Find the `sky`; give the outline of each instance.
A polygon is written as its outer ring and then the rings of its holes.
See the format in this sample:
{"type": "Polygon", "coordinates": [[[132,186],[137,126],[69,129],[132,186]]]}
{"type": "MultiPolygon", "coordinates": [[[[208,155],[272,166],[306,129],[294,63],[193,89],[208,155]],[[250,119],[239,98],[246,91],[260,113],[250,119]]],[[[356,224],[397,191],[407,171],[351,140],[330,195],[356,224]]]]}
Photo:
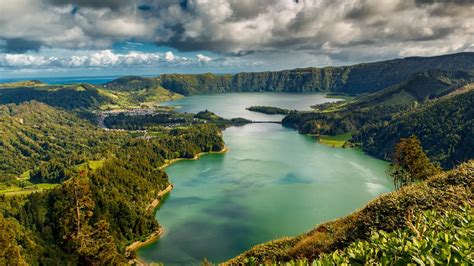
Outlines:
{"type": "Polygon", "coordinates": [[[0,0],[0,78],[29,77],[128,75],[149,75],[165,73],[202,73],[206,72],[225,73],[288,69],[312,66],[316,67],[345,65],[411,56],[429,56],[467,51],[474,51],[474,0],[248,0],[0,0]]]}

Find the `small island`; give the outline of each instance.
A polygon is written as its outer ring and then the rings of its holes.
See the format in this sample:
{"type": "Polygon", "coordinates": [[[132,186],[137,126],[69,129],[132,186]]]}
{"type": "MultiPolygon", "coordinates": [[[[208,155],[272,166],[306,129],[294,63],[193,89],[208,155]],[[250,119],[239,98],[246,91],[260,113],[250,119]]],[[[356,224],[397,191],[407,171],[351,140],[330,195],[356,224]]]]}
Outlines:
{"type": "Polygon", "coordinates": [[[265,106],[252,106],[247,108],[246,109],[250,111],[263,113],[265,114],[276,115],[274,114],[286,115],[294,111],[286,109],[285,109],[277,107],[265,106]]]}

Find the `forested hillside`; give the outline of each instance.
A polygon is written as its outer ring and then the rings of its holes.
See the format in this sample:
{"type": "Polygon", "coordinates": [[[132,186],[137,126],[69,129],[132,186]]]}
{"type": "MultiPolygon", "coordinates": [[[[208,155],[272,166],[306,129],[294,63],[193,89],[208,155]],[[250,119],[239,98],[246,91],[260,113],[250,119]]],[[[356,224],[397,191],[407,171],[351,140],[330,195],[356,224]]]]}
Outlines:
{"type": "Polygon", "coordinates": [[[5,105],[0,105],[0,129],[2,136],[0,143],[0,172],[2,176],[17,176],[28,170],[40,169],[48,164],[52,169],[54,164],[67,163],[71,165],[82,163],[88,158],[90,160],[99,159],[108,153],[113,145],[122,142],[126,135],[118,132],[105,132],[97,129],[91,124],[70,113],[56,109],[45,104],[35,101],[17,105],[13,104],[5,105]]]}
{"type": "Polygon", "coordinates": [[[155,78],[146,78],[138,76],[124,76],[107,83],[103,84],[103,87],[114,91],[124,91],[122,92],[136,91],[144,89],[149,89],[160,85],[159,80],[155,78]]]}
{"type": "Polygon", "coordinates": [[[37,102],[1,106],[1,129],[5,136],[0,143],[2,166],[0,173],[2,186],[16,186],[24,183],[55,182],[61,184],[40,193],[24,193],[14,196],[0,195],[0,248],[2,252],[2,263],[56,264],[67,261],[73,264],[119,264],[125,262],[125,246],[137,240],[142,240],[159,228],[152,211],[151,204],[169,184],[167,176],[161,169],[162,165],[174,158],[193,158],[197,153],[222,150],[224,145],[220,131],[215,125],[202,124],[167,130],[159,137],[149,139],[135,138],[125,132],[103,131],[72,114],[37,102]],[[31,177],[21,175],[25,170],[31,177]]]}
{"type": "Polygon", "coordinates": [[[286,116],[282,122],[284,126],[291,127],[304,134],[327,135],[337,135],[350,133],[354,135],[353,142],[361,144],[364,150],[378,158],[390,159],[394,147],[400,138],[415,135],[419,137],[430,158],[445,168],[449,168],[472,157],[471,141],[474,137],[472,126],[472,108],[474,101],[472,87],[474,77],[473,73],[463,72],[450,73],[437,70],[433,70],[416,74],[407,80],[371,94],[359,96],[352,100],[342,102],[330,103],[314,106],[315,111],[309,112],[293,112],[286,116]]]}
{"type": "Polygon", "coordinates": [[[360,142],[364,150],[370,154],[380,158],[388,159],[392,157],[393,148],[400,138],[404,138],[414,135],[420,139],[424,149],[432,160],[440,163],[444,168],[451,168],[456,165],[471,158],[474,153],[474,90],[451,97],[437,100],[417,109],[402,114],[398,117],[387,122],[380,122],[371,124],[361,129],[359,133],[354,138],[355,142],[360,142]]]}
{"type": "Polygon", "coordinates": [[[247,91],[244,89],[240,89],[232,83],[233,75],[219,75],[208,73],[203,74],[199,74],[195,75],[191,74],[168,74],[160,75],[159,78],[161,85],[165,88],[169,90],[183,95],[187,95],[205,93],[214,93],[236,91],[247,91]]]}
{"type": "Polygon", "coordinates": [[[260,72],[240,73],[233,75],[217,75],[208,73],[204,74],[190,75],[173,74],[159,76],[159,82],[164,88],[177,93],[185,95],[204,93],[255,91],[297,92],[336,92],[350,94],[357,94],[377,91],[406,80],[417,73],[433,70],[438,70],[453,74],[459,71],[472,72],[474,68],[474,53],[459,53],[432,57],[415,57],[338,67],[310,68],[287,70],[271,72],[260,72]]]}
{"type": "Polygon", "coordinates": [[[25,87],[15,84],[11,85],[5,84],[0,84],[0,104],[19,103],[26,102],[34,100],[42,102],[52,106],[68,109],[98,109],[101,105],[110,103],[114,100],[107,97],[100,93],[98,89],[91,85],[86,84],[76,85],[54,86],[37,86],[29,87],[27,82],[25,87]],[[1,86],[8,86],[2,89],[1,86]]]}
{"type": "Polygon", "coordinates": [[[33,100],[45,103],[52,106],[70,110],[85,111],[104,109],[145,108],[152,108],[157,106],[161,102],[178,99],[182,97],[180,94],[164,89],[156,79],[127,76],[102,85],[81,84],[75,85],[50,85],[36,81],[30,81],[10,83],[0,83],[0,104],[19,103],[27,102],[33,100]]]}

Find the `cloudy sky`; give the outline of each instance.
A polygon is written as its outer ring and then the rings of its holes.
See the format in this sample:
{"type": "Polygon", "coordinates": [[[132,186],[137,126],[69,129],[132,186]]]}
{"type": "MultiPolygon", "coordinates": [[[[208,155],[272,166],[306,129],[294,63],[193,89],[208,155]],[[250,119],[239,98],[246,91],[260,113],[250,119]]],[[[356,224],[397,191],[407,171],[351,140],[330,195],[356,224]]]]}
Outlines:
{"type": "Polygon", "coordinates": [[[224,73],[244,71],[276,70],[312,66],[340,65],[410,56],[426,56],[465,51],[474,51],[474,5],[472,0],[255,0],[27,0],[0,0],[0,78],[18,77],[142,74],[219,72],[224,73]]]}

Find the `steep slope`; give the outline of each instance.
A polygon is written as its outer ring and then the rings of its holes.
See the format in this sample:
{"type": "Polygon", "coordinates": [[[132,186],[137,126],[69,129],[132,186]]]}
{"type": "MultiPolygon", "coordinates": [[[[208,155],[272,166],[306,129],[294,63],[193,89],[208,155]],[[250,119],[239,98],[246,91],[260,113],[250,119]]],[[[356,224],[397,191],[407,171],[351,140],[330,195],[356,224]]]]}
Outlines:
{"type": "Polygon", "coordinates": [[[146,78],[138,76],[125,76],[103,84],[104,88],[114,91],[121,91],[125,92],[136,91],[144,89],[149,89],[160,85],[159,81],[155,78],[146,78]]]}
{"type": "Polygon", "coordinates": [[[162,86],[170,90],[184,95],[202,93],[253,91],[313,92],[328,91],[355,94],[377,91],[401,82],[417,73],[427,71],[431,69],[437,69],[451,73],[458,71],[472,72],[474,68],[474,53],[461,53],[431,57],[411,57],[378,62],[338,67],[308,68],[268,72],[240,73],[233,75],[214,75],[210,74],[192,75],[164,75],[160,76],[162,86]]]}
{"type": "Polygon", "coordinates": [[[111,148],[106,145],[97,145],[101,143],[118,143],[126,136],[122,133],[112,132],[106,133],[100,130],[96,130],[96,127],[72,114],[49,106],[39,102],[33,101],[19,105],[12,104],[6,105],[0,105],[0,131],[2,135],[0,142],[0,175],[8,175],[17,176],[28,170],[33,170],[46,163],[68,160],[70,165],[82,163],[86,157],[99,158],[111,148]]]}
{"type": "Polygon", "coordinates": [[[322,135],[337,135],[351,132],[354,136],[352,141],[362,145],[365,151],[381,159],[390,159],[393,148],[400,138],[414,135],[418,136],[431,159],[439,163],[445,168],[450,168],[459,163],[471,158],[474,153],[472,139],[473,118],[474,94],[472,90],[474,78],[473,74],[465,72],[448,73],[436,70],[418,73],[407,80],[374,93],[358,97],[352,100],[316,106],[314,112],[292,112],[282,120],[283,125],[297,129],[300,133],[322,135]]]}
{"type": "Polygon", "coordinates": [[[357,101],[350,103],[346,106],[346,109],[352,109],[352,110],[365,107],[405,105],[410,105],[414,103],[422,103],[428,100],[438,98],[444,95],[446,95],[474,81],[474,72],[471,73],[460,71],[453,73],[445,72],[438,70],[431,70],[424,72],[416,73],[408,79],[400,83],[374,93],[369,94],[358,98],[357,101]]]}
{"type": "Polygon", "coordinates": [[[193,158],[197,153],[223,150],[224,146],[220,130],[210,123],[172,129],[158,137],[149,139],[135,138],[124,132],[103,131],[69,113],[35,101],[18,105],[0,105],[1,132],[6,136],[0,142],[1,161],[0,185],[4,185],[11,179],[15,180],[24,169],[33,169],[32,181],[52,181],[60,183],[45,192],[8,196],[0,193],[0,252],[4,252],[0,262],[11,265],[19,262],[36,265],[78,264],[83,265],[112,265],[125,263],[125,247],[135,241],[144,239],[160,228],[154,216],[153,208],[161,196],[160,192],[171,188],[166,174],[160,168],[170,160],[178,158],[193,158]],[[101,159],[92,166],[86,162],[94,159],[101,159]]]}
{"type": "Polygon", "coordinates": [[[180,94],[166,89],[161,86],[159,78],[147,78],[135,76],[125,76],[102,85],[101,90],[104,94],[114,99],[113,104],[103,107],[110,108],[119,108],[142,107],[155,107],[161,102],[175,100],[183,97],[180,94]]]}
{"type": "Polygon", "coordinates": [[[183,95],[187,95],[205,93],[215,93],[233,91],[239,91],[237,87],[234,87],[232,83],[231,84],[232,75],[219,75],[208,73],[203,74],[199,74],[195,75],[187,74],[168,74],[160,75],[159,79],[162,86],[167,89],[183,95]]]}
{"type": "Polygon", "coordinates": [[[415,135],[421,140],[423,147],[431,159],[439,163],[445,168],[450,168],[459,163],[470,159],[474,154],[474,91],[470,90],[461,94],[454,94],[450,97],[446,97],[429,103],[412,111],[401,114],[400,116],[385,123],[374,123],[363,128],[354,138],[355,142],[360,142],[364,150],[370,154],[383,159],[391,158],[391,153],[395,145],[399,139],[415,135]]]}
{"type": "Polygon", "coordinates": [[[315,67],[269,72],[255,72],[219,75],[209,73],[201,74],[164,74],[157,78],[126,77],[106,84],[109,88],[113,86],[122,90],[126,88],[132,89],[146,88],[158,83],[166,89],[184,95],[208,93],[235,92],[255,92],[264,91],[287,92],[336,92],[350,94],[357,94],[377,91],[399,83],[418,73],[436,69],[451,74],[461,71],[473,73],[474,69],[474,53],[467,52],[431,57],[413,57],[347,66],[335,67],[313,68],[315,67]]]}

